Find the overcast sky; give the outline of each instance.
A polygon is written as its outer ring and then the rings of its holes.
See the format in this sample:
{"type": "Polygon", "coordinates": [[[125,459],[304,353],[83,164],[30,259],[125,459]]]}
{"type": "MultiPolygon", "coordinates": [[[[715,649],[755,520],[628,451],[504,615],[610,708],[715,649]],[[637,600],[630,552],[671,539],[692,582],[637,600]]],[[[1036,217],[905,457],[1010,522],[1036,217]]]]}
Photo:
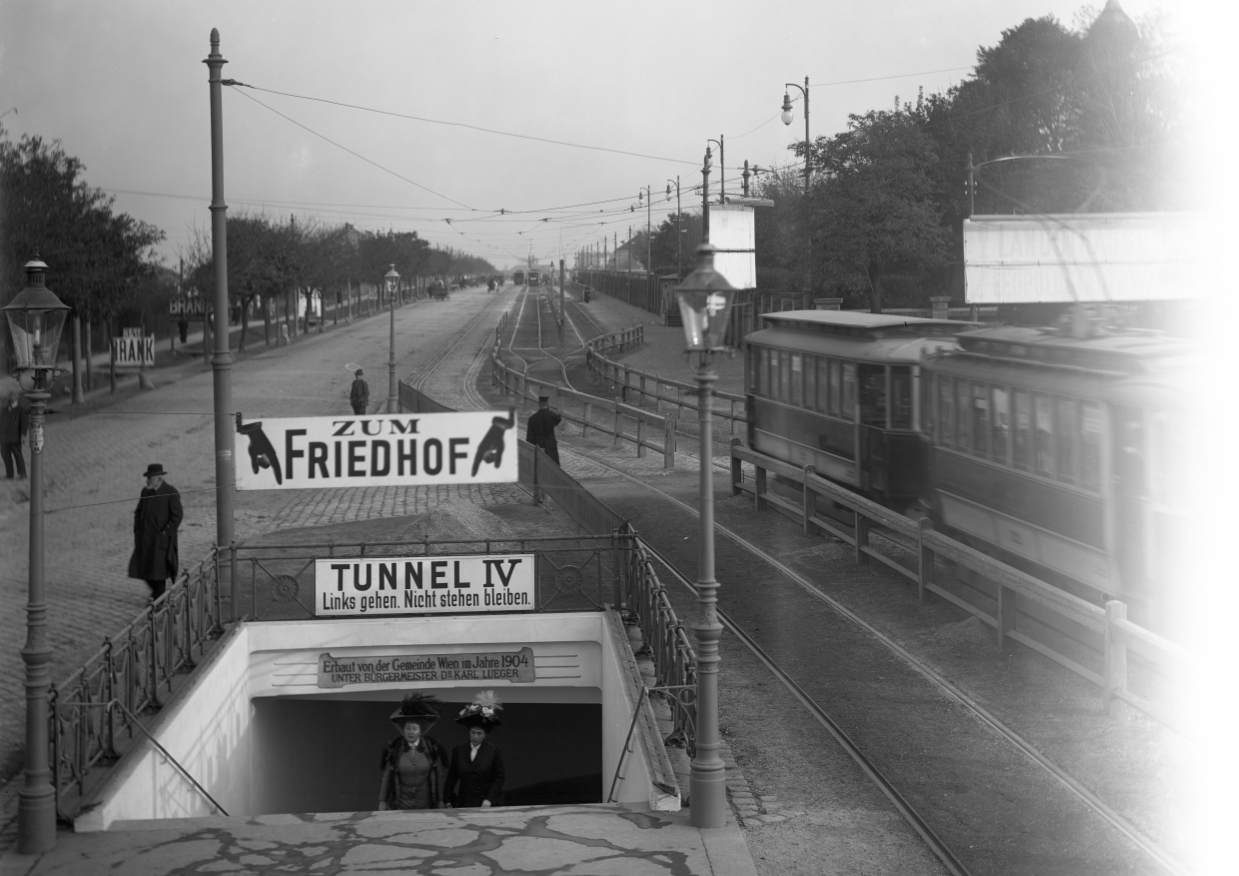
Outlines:
{"type": "MultiPolygon", "coordinates": [[[[829,135],[844,129],[847,116],[944,89],[968,75],[979,47],[996,45],[1003,30],[1048,13],[1071,25],[1082,6],[1066,0],[871,0],[863,2],[341,2],[75,2],[0,0],[0,114],[11,137],[29,133],[56,140],[85,163],[87,181],[116,195],[117,208],[163,228],[168,238],[159,251],[172,263],[197,230],[209,228],[210,173],[207,56],[212,26],[221,32],[224,76],[275,91],[627,153],[549,143],[351,109],[258,91],[224,88],[226,195],[231,214],[244,209],[307,215],[369,229],[414,230],[435,244],[456,246],[506,266],[527,255],[570,258],[577,248],[646,223],[645,211],[627,212],[647,184],[655,191],[654,224],[675,203],[664,200],[668,179],[697,185],[707,140],[724,134],[727,190],[735,189],[743,160],[764,166],[792,161],[786,145],[805,136],[801,103],[789,128],[778,119],[785,83],[810,80],[811,135],[829,135]],[[518,215],[493,217],[500,208],[518,215]]],[[[1153,0],[1124,0],[1123,8],[1136,19],[1161,5],[1153,0]]]]}

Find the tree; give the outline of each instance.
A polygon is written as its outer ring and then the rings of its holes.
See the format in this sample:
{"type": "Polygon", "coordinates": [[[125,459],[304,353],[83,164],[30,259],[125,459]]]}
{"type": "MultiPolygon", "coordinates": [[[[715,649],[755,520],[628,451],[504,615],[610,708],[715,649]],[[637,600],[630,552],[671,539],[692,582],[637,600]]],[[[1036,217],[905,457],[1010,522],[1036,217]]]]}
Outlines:
{"type": "Polygon", "coordinates": [[[855,293],[868,289],[872,312],[881,312],[884,276],[896,269],[908,269],[921,274],[946,264],[950,241],[941,223],[941,210],[934,200],[933,169],[937,161],[933,141],[921,130],[919,116],[909,108],[890,112],[872,111],[862,116],[850,115],[848,130],[831,138],[818,138],[809,156],[815,179],[808,206],[814,239],[814,273],[827,283],[855,293]]]}

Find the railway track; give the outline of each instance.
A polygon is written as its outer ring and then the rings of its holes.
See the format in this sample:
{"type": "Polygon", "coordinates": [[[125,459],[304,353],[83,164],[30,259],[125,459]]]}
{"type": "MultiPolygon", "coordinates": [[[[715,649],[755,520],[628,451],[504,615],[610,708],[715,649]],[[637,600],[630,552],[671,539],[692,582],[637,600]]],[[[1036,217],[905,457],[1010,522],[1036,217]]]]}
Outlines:
{"type": "MultiPolygon", "coordinates": [[[[956,684],[777,557],[721,524],[717,531],[737,550],[792,584],[803,596],[824,607],[857,635],[895,659],[981,728],[990,740],[998,739],[1010,757],[1017,757],[1049,783],[1065,808],[1080,807],[1090,820],[1088,830],[1114,833],[1108,840],[1126,846],[1137,872],[1187,874],[1185,867],[1100,797],[956,684]]],[[[813,672],[796,663],[797,669],[790,669],[751,628],[742,610],[729,609],[719,613],[727,629],[838,743],[895,808],[950,873],[961,874],[970,872],[961,857],[934,827],[934,822],[950,821],[951,814],[936,811],[921,793],[919,805],[900,789],[900,780],[907,781],[907,775],[891,778],[878,762],[887,752],[860,733],[847,731],[848,716],[838,716],[813,683],[813,672]]],[[[589,457],[592,463],[609,469],[625,481],[647,493],[652,501],[662,503],[696,519],[698,513],[691,505],[646,479],[638,478],[606,458],[589,457]]],[[[695,594],[695,587],[673,557],[659,547],[652,550],[668,577],[678,582],[686,594],[695,594]]],[[[477,389],[476,376],[486,359],[479,355],[470,371],[465,392],[471,403],[483,408],[489,405],[477,389]]],[[[567,357],[539,345],[540,361],[554,360],[568,380],[567,357]]],[[[923,782],[950,784],[953,775],[924,776],[923,782]]],[[[569,313],[564,316],[580,340],[582,333],[569,313]]],[[[1003,787],[1003,776],[995,776],[994,786],[1003,787]]],[[[983,804],[974,808],[978,815],[989,807],[983,804]]],[[[542,308],[534,308],[541,323],[542,308]]],[[[560,452],[575,453],[563,447],[560,452]]]]}

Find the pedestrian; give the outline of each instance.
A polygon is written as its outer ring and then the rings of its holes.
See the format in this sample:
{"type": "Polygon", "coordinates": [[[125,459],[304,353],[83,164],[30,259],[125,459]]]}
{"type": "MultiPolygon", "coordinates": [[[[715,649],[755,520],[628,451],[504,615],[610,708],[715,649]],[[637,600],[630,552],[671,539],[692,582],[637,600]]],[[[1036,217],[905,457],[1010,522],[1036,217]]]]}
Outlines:
{"type": "Polygon", "coordinates": [[[355,378],[351,387],[350,400],[354,415],[362,415],[366,413],[369,402],[369,390],[367,382],[363,379],[364,369],[358,368],[355,373],[355,378]]]}
{"type": "Polygon", "coordinates": [[[543,449],[546,454],[555,464],[559,466],[559,461],[555,429],[562,420],[561,416],[549,409],[549,396],[542,395],[538,397],[539,409],[528,419],[526,440],[530,443],[543,449]]]}
{"type": "Polygon", "coordinates": [[[149,464],[144,476],[148,485],[142,490],[134,515],[134,549],[129,561],[128,577],[145,580],[150,588],[152,601],[159,599],[165,592],[167,578],[175,579],[179,567],[178,528],[184,516],[178,491],[164,480],[166,473],[161,464],[149,464]]]}
{"type": "Polygon", "coordinates": [[[0,411],[0,454],[3,458],[7,479],[14,479],[14,465],[20,479],[26,479],[26,472],[22,444],[22,440],[28,429],[28,416],[25,408],[21,405],[17,391],[10,391],[0,411]]]}
{"type": "Polygon", "coordinates": [[[446,749],[427,733],[440,716],[435,707],[441,703],[437,698],[429,694],[411,693],[405,696],[400,706],[389,718],[401,731],[384,749],[381,761],[382,776],[378,810],[410,810],[439,808],[441,804],[440,781],[447,763],[446,749]]]}
{"type": "Polygon", "coordinates": [[[482,691],[476,695],[474,701],[462,710],[455,722],[469,728],[469,742],[454,747],[451,756],[443,795],[449,806],[486,808],[503,805],[504,764],[501,750],[486,739],[492,730],[502,724],[495,713],[503,707],[492,691],[482,691]]]}

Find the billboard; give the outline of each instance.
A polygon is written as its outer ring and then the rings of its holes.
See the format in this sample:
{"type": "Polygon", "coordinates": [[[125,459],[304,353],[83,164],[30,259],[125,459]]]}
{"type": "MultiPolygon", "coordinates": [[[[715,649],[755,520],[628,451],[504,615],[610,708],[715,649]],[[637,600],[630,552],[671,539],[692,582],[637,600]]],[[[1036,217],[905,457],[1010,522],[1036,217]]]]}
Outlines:
{"type": "Polygon", "coordinates": [[[245,422],[238,416],[237,431],[247,439],[248,462],[240,459],[236,467],[236,489],[249,490],[445,485],[517,482],[518,478],[516,419],[514,408],[505,414],[494,412],[413,413],[331,417],[267,418],[245,422]]]}
{"type": "Polygon", "coordinates": [[[719,250],[714,259],[714,267],[737,289],[756,289],[754,209],[748,206],[712,204],[710,208],[709,242],[719,250]]]}
{"type": "Polygon", "coordinates": [[[1112,302],[1185,299],[1204,296],[1208,283],[1203,255],[1207,251],[1211,226],[1203,215],[1188,213],[1119,213],[1111,214],[1085,214],[977,216],[963,221],[966,299],[969,304],[1010,304],[1051,302],[1112,302]]]}
{"type": "Polygon", "coordinates": [[[373,616],[407,614],[452,614],[527,611],[535,609],[535,559],[533,554],[487,555],[421,556],[405,558],[340,558],[315,560],[315,616],[373,616]]]}

